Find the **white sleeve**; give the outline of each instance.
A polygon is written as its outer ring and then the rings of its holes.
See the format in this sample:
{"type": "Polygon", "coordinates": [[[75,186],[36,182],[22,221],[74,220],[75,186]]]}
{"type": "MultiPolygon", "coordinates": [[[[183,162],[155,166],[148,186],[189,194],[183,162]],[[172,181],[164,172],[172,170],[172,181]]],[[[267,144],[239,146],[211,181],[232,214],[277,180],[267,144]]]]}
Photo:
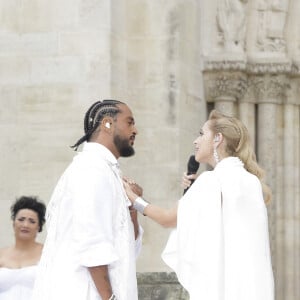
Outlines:
{"type": "Polygon", "coordinates": [[[79,264],[88,267],[102,265],[107,265],[119,259],[113,244],[113,203],[114,191],[112,188],[112,181],[109,170],[105,168],[102,170],[94,168],[89,168],[82,171],[80,175],[74,180],[73,204],[74,215],[73,224],[73,236],[79,264]]]}

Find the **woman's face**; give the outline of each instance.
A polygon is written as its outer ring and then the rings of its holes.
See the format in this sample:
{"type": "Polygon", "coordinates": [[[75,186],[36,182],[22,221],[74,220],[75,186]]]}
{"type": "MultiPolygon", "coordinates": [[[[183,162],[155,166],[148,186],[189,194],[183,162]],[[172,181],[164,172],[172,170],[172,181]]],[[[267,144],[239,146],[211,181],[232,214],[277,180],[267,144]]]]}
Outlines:
{"type": "Polygon", "coordinates": [[[15,231],[15,237],[24,240],[34,240],[39,230],[39,221],[37,212],[34,211],[30,209],[20,209],[17,213],[15,217],[15,219],[13,223],[14,233],[15,231]]]}
{"type": "Polygon", "coordinates": [[[207,163],[211,165],[215,164],[214,163],[213,156],[213,147],[214,143],[213,140],[214,136],[208,125],[208,121],[207,121],[200,130],[200,134],[199,135],[194,142],[195,148],[195,160],[201,163],[207,163]]]}

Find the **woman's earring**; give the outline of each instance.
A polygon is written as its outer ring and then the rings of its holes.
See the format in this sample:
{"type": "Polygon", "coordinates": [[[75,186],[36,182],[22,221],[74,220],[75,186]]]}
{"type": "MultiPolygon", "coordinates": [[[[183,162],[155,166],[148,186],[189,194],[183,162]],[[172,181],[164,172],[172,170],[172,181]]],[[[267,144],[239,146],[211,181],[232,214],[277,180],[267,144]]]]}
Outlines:
{"type": "Polygon", "coordinates": [[[216,164],[220,161],[219,158],[216,147],[214,147],[213,153],[214,159],[216,163],[216,164]]]}

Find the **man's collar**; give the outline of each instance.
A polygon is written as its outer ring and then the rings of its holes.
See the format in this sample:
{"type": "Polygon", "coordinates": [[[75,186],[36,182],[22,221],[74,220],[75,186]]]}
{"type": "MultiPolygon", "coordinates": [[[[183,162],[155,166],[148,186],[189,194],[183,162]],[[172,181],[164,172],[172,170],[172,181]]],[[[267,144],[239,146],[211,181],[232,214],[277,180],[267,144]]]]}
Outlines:
{"type": "Polygon", "coordinates": [[[114,164],[118,165],[118,162],[116,158],[108,148],[101,144],[93,142],[86,142],[83,144],[83,148],[82,151],[85,152],[90,152],[97,153],[112,164],[114,165],[114,164]]]}

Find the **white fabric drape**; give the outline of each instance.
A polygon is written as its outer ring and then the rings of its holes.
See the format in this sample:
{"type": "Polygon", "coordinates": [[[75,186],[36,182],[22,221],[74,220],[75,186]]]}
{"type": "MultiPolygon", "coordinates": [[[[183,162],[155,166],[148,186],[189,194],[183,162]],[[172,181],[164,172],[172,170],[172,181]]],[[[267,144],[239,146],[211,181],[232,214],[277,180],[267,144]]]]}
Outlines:
{"type": "Polygon", "coordinates": [[[163,260],[176,272],[180,282],[188,291],[192,300],[274,300],[273,276],[270,256],[267,213],[263,198],[260,180],[245,170],[241,161],[233,156],[219,162],[214,170],[202,173],[179,202],[178,211],[177,228],[172,231],[165,249],[162,255],[163,260]]]}

